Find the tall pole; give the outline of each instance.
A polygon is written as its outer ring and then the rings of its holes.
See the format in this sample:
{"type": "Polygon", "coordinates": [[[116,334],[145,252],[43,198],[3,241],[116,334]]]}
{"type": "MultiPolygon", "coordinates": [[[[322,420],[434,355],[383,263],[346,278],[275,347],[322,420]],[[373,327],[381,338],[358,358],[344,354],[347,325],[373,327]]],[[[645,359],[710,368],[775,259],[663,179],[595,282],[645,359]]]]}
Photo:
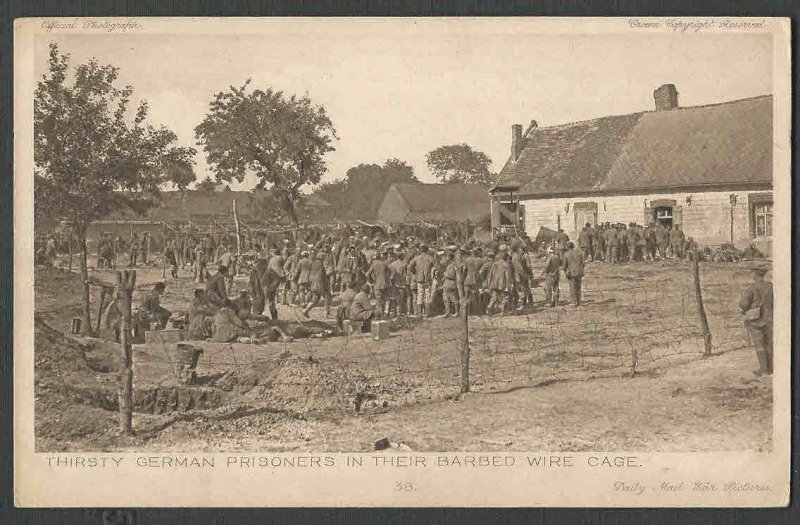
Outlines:
{"type": "Polygon", "coordinates": [[[132,294],[136,280],[136,270],[131,270],[117,271],[117,280],[118,300],[120,300],[122,313],[120,331],[120,342],[123,356],[123,369],[120,374],[120,378],[118,394],[119,398],[119,428],[122,433],[129,435],[133,434],[132,421],[132,413],[133,409],[132,392],[133,372],[132,365],[131,322],[131,312],[132,294]]]}
{"type": "Polygon", "coordinates": [[[233,215],[235,224],[237,247],[237,262],[241,257],[241,241],[240,226],[237,213],[236,203],[236,199],[233,199],[233,205],[232,203],[233,211],[233,215]]]}
{"type": "Polygon", "coordinates": [[[162,222],[162,257],[163,261],[162,266],[162,278],[166,278],[166,259],[167,245],[166,226],[165,222],[162,222]]]}
{"type": "Polygon", "coordinates": [[[470,355],[469,340],[468,317],[468,299],[464,289],[462,276],[464,263],[461,250],[456,251],[456,281],[459,300],[460,333],[461,367],[461,393],[466,393],[470,391],[470,380],[469,376],[470,368],[470,355]]]}
{"type": "Polygon", "coordinates": [[[694,284],[697,306],[698,304],[698,312],[704,336],[704,357],[708,357],[711,355],[712,343],[712,335],[708,323],[703,301],[700,281],[699,266],[699,251],[695,250],[692,257],[693,261],[693,268],[694,284]]]}
{"type": "Polygon", "coordinates": [[[72,267],[73,253],[72,244],[73,232],[73,228],[72,224],[70,224],[68,238],[68,246],[69,260],[69,264],[68,268],[71,273],[72,267]]]}

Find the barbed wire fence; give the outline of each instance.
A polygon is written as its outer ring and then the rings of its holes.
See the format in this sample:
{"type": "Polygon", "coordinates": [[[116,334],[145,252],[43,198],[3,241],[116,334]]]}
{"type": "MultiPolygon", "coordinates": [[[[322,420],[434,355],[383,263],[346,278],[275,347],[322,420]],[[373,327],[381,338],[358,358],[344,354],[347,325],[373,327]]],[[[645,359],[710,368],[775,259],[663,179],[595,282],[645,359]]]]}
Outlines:
{"type": "MultiPolygon", "coordinates": [[[[211,409],[225,413],[242,413],[259,404],[295,413],[361,413],[456,398],[465,391],[486,392],[549,384],[553,382],[656,375],[671,367],[746,347],[750,344],[736,304],[742,282],[731,278],[736,266],[699,264],[701,291],[708,329],[703,328],[692,266],[681,263],[666,278],[644,279],[640,274],[657,272],[652,266],[627,266],[601,283],[586,278],[582,308],[563,303],[556,307],[537,306],[522,312],[500,316],[468,315],[460,318],[421,320],[403,316],[391,322],[391,336],[383,340],[358,331],[346,336],[323,337],[313,331],[291,341],[262,344],[186,342],[203,350],[195,366],[197,377],[190,385],[180,379],[181,361],[173,343],[137,345],[133,351],[134,379],[130,391],[121,379],[117,404],[111,390],[88,401],[108,409],[119,409],[124,423],[132,412],[160,414],[211,409]],[[705,348],[706,333],[713,335],[710,352],[705,348]]],[[[75,390],[66,376],[65,387],[75,390]]]]}

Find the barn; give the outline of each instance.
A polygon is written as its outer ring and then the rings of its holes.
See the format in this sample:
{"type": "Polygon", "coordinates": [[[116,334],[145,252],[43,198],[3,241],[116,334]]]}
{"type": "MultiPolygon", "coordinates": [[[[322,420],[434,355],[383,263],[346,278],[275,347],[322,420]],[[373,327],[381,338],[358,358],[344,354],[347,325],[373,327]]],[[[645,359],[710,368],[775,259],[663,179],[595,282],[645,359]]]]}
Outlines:
{"type": "Polygon", "coordinates": [[[479,185],[459,184],[430,184],[396,183],[390,186],[378,210],[378,220],[389,223],[411,223],[424,221],[435,222],[469,222],[476,224],[489,217],[489,194],[487,188],[479,185]]]}
{"type": "MultiPolygon", "coordinates": [[[[171,191],[161,191],[157,204],[142,217],[130,211],[124,211],[89,226],[88,235],[90,239],[95,237],[102,231],[110,232],[113,236],[120,235],[125,236],[146,231],[153,233],[163,232],[163,224],[191,224],[201,228],[213,223],[231,225],[233,221],[232,213],[234,199],[237,204],[237,215],[240,221],[246,224],[263,226],[264,222],[270,215],[269,210],[264,209],[263,195],[258,192],[248,191],[235,191],[224,185],[218,185],[214,191],[195,190],[171,191]]],[[[302,220],[326,220],[332,206],[318,195],[301,195],[298,207],[298,214],[302,220]]]]}
{"type": "Polygon", "coordinates": [[[512,125],[511,154],[491,192],[492,224],[495,228],[520,228],[533,238],[540,228],[562,229],[573,238],[585,223],[647,223],[658,221],[666,225],[677,225],[702,245],[717,246],[727,242],[743,248],[751,243],[764,253],[772,254],[772,160],[773,96],[767,95],[709,105],[679,107],[677,88],[672,84],[665,84],[654,91],[654,110],[539,128],[533,120],[524,133],[521,125],[512,125]]]}

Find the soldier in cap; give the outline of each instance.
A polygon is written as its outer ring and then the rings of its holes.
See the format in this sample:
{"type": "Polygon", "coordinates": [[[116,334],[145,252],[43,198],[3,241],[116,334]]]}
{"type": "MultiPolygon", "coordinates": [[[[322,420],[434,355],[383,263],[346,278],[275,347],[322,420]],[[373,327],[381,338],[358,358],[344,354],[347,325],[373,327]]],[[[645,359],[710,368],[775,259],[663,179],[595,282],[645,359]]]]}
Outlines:
{"type": "Polygon", "coordinates": [[[382,317],[386,304],[388,289],[390,285],[390,268],[384,258],[384,254],[380,251],[376,251],[369,267],[364,277],[371,283],[376,301],[377,312],[376,313],[377,317],[382,317]]]}
{"type": "Polygon", "coordinates": [[[307,317],[313,307],[317,305],[321,299],[325,299],[325,316],[330,317],[331,302],[330,285],[329,281],[330,275],[326,269],[325,263],[326,259],[326,252],[320,251],[311,263],[309,271],[309,287],[310,299],[303,312],[307,317]]]}
{"type": "Polygon", "coordinates": [[[432,303],[433,299],[432,294],[432,276],[434,264],[434,259],[428,252],[428,246],[423,243],[420,247],[420,253],[412,259],[409,265],[408,270],[413,276],[417,286],[417,314],[423,318],[427,316],[428,310],[428,304],[432,303]]]}
{"type": "Polygon", "coordinates": [[[395,316],[405,315],[408,311],[410,290],[409,289],[407,270],[406,254],[401,248],[400,244],[396,244],[393,259],[389,264],[390,275],[389,279],[390,283],[390,289],[389,312],[393,311],[395,316]]]}
{"type": "Polygon", "coordinates": [[[580,306],[582,282],[584,271],[583,257],[579,249],[575,247],[574,243],[570,242],[568,245],[568,250],[564,256],[564,272],[569,282],[571,297],[576,307],[580,306]]]}
{"type": "Polygon", "coordinates": [[[545,279],[545,300],[548,305],[552,307],[558,306],[560,291],[559,281],[562,262],[557,252],[551,246],[548,250],[548,257],[542,275],[545,279]]]}
{"type": "Polygon", "coordinates": [[[141,242],[139,238],[137,233],[134,232],[132,236],[131,241],[129,245],[129,266],[134,267],[137,265],[137,259],[139,255],[141,248],[141,242]]]}
{"type": "Polygon", "coordinates": [[[300,305],[304,305],[308,301],[310,293],[309,293],[311,262],[309,250],[303,250],[295,266],[294,271],[293,279],[296,284],[297,292],[295,300],[295,304],[300,305]]]}
{"type": "Polygon", "coordinates": [[[772,374],[773,368],[773,287],[771,282],[765,280],[765,275],[769,269],[763,266],[753,268],[753,281],[747,288],[741,297],[739,303],[739,308],[744,317],[744,324],[755,346],[759,369],[755,371],[756,375],[772,374]]]}
{"type": "Polygon", "coordinates": [[[492,265],[489,274],[489,288],[491,295],[487,308],[487,314],[492,314],[498,312],[502,314],[506,311],[508,304],[508,297],[513,285],[513,280],[512,271],[508,259],[508,252],[502,249],[492,265]]]}
{"type": "Polygon", "coordinates": [[[458,299],[457,276],[458,268],[457,268],[453,252],[449,251],[447,257],[447,263],[442,275],[443,279],[442,290],[442,294],[445,312],[444,317],[448,318],[458,313],[459,303],[458,299]]]}

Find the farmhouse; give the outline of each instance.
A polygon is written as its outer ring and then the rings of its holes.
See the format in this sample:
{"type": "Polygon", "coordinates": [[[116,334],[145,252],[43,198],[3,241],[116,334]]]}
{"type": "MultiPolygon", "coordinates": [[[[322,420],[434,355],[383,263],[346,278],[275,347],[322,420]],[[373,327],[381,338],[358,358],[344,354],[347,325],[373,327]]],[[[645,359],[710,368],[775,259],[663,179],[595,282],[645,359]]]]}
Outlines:
{"type": "Polygon", "coordinates": [[[679,107],[677,87],[667,83],[654,91],[655,110],[540,128],[534,120],[524,133],[521,125],[512,125],[511,153],[492,191],[492,227],[522,228],[533,238],[540,228],[563,229],[572,239],[585,223],[619,222],[645,224],[656,221],[669,225],[676,224],[702,245],[714,246],[729,242],[741,247],[752,243],[763,252],[771,255],[773,226],[772,209],[772,129],[773,97],[769,95],[702,106],[679,107]]]}
{"type": "Polygon", "coordinates": [[[469,222],[476,223],[489,217],[489,196],[487,188],[479,185],[457,184],[428,184],[396,183],[390,186],[378,211],[378,219],[384,222],[395,223],[428,221],[433,222],[469,222]]]}

